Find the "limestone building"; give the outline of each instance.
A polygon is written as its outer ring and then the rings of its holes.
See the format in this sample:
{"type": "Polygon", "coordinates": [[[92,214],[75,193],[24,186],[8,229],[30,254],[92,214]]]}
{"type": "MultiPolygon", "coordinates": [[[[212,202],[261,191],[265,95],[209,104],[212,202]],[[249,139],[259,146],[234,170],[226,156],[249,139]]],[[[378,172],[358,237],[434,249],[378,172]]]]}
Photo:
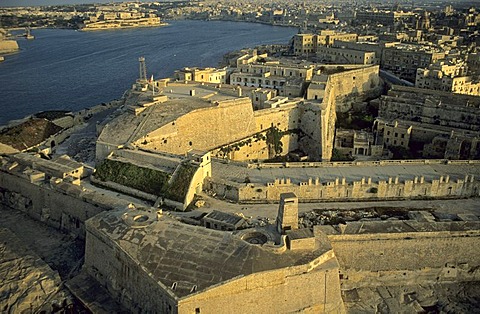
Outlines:
{"type": "Polygon", "coordinates": [[[323,30],[318,34],[298,34],[293,37],[294,54],[298,55],[313,54],[317,53],[320,47],[329,47],[333,45],[335,41],[357,42],[358,35],[354,33],[341,33],[329,30],[323,30]]]}
{"type": "Polygon", "coordinates": [[[391,123],[384,121],[380,119],[376,119],[375,123],[376,135],[377,135],[376,142],[377,145],[383,145],[387,147],[395,146],[399,146],[404,148],[409,149],[410,138],[412,131],[412,125],[400,123],[396,120],[391,123]]]}
{"type": "Polygon", "coordinates": [[[279,95],[286,96],[297,97],[302,95],[303,88],[303,84],[311,79],[313,72],[313,66],[293,64],[283,64],[277,61],[270,61],[272,62],[240,64],[230,76],[230,84],[234,85],[267,88],[278,90],[279,95]]]}
{"type": "Polygon", "coordinates": [[[174,76],[175,79],[181,81],[187,81],[185,82],[191,81],[198,82],[215,83],[222,84],[226,83],[227,77],[227,72],[226,68],[221,69],[211,68],[198,68],[185,68],[184,69],[175,71],[174,76]]]}
{"type": "Polygon", "coordinates": [[[370,52],[348,49],[344,48],[322,47],[317,47],[316,55],[318,59],[322,62],[337,64],[358,64],[367,65],[376,64],[375,52],[370,52]]]}
{"type": "Polygon", "coordinates": [[[478,97],[454,94],[444,92],[414,88],[395,86],[390,92],[379,99],[379,116],[374,125],[376,136],[376,143],[388,146],[401,146],[415,152],[426,158],[475,159],[480,155],[480,148],[478,141],[480,128],[478,116],[479,104],[478,97]]]}
{"type": "Polygon", "coordinates": [[[334,147],[341,155],[346,156],[353,157],[357,159],[361,159],[367,156],[375,156],[379,157],[382,156],[383,149],[383,145],[379,145],[375,143],[373,134],[365,131],[350,130],[346,130],[336,129],[335,139],[335,143],[334,147]]]}
{"type": "Polygon", "coordinates": [[[416,77],[417,69],[420,68],[426,68],[437,61],[445,57],[445,53],[441,51],[428,47],[408,44],[399,44],[391,47],[383,49],[383,53],[381,61],[381,66],[383,70],[389,71],[397,75],[401,78],[414,82],[416,77]]]}
{"type": "Polygon", "coordinates": [[[438,61],[427,68],[419,68],[416,75],[415,86],[421,88],[431,89],[475,96],[480,95],[480,82],[474,80],[471,76],[467,76],[467,65],[463,62],[454,63],[438,61]]]}

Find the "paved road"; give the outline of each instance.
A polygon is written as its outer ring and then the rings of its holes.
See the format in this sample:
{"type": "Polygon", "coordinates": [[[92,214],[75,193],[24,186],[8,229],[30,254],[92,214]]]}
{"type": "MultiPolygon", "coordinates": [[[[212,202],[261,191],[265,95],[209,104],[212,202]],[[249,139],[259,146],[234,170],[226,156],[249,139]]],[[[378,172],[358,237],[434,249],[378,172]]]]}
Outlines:
{"type": "Polygon", "coordinates": [[[75,132],[70,135],[70,137],[56,147],[56,154],[59,155],[66,154],[81,162],[93,167],[95,159],[95,143],[97,138],[96,131],[97,123],[101,122],[119,107],[113,107],[94,115],[80,128],[75,132]]]}
{"type": "MultiPolygon", "coordinates": [[[[299,212],[308,212],[314,209],[343,209],[348,210],[353,209],[377,207],[403,207],[415,209],[435,209],[440,212],[460,214],[461,213],[472,213],[480,217],[480,198],[475,198],[471,199],[449,200],[417,200],[399,201],[355,202],[334,202],[312,203],[299,203],[299,212]]],[[[266,217],[271,219],[275,219],[278,211],[278,204],[235,204],[212,198],[202,194],[206,201],[206,205],[198,210],[203,211],[210,211],[214,209],[232,213],[242,213],[247,217],[266,217]]]]}

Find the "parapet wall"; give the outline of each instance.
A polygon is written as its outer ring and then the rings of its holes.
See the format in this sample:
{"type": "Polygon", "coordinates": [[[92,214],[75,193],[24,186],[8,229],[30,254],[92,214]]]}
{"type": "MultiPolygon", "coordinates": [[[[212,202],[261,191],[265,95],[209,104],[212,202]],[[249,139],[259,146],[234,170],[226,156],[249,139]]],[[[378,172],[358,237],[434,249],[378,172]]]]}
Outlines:
{"type": "Polygon", "coordinates": [[[359,181],[355,181],[347,183],[345,178],[338,178],[334,181],[330,181],[322,183],[319,178],[309,178],[308,181],[297,183],[299,184],[292,183],[290,178],[275,179],[275,181],[267,184],[267,186],[250,183],[238,187],[238,202],[276,202],[280,198],[280,194],[291,192],[295,193],[301,202],[332,200],[371,200],[390,199],[457,198],[478,196],[480,191],[480,182],[475,180],[473,176],[466,175],[464,179],[458,179],[450,182],[450,178],[441,176],[437,179],[432,180],[428,182],[422,177],[415,177],[414,180],[407,180],[400,182],[398,177],[394,178],[390,177],[387,182],[383,180],[375,182],[370,178],[363,178],[359,181]]]}
{"type": "MultiPolygon", "coordinates": [[[[231,182],[215,177],[215,173],[209,184],[209,189],[215,192],[218,197],[225,198],[244,203],[253,203],[278,202],[280,194],[292,192],[296,194],[301,202],[330,201],[375,200],[452,198],[476,197],[480,195],[480,183],[474,174],[466,174],[462,177],[453,179],[447,174],[426,178],[420,174],[410,178],[388,177],[383,180],[375,180],[370,177],[365,177],[353,180],[343,177],[326,180],[318,177],[306,177],[303,182],[298,182],[298,178],[294,179],[286,177],[273,178],[267,183],[251,183],[250,180],[231,182]]],[[[330,162],[306,162],[266,163],[248,164],[246,168],[271,169],[294,168],[313,168],[317,167],[332,168],[331,172],[340,171],[342,167],[404,165],[432,165],[439,164],[466,165],[470,166],[480,164],[480,161],[413,160],[387,160],[383,161],[330,162]]],[[[258,176],[270,175],[268,171],[263,175],[259,171],[258,176]]]]}

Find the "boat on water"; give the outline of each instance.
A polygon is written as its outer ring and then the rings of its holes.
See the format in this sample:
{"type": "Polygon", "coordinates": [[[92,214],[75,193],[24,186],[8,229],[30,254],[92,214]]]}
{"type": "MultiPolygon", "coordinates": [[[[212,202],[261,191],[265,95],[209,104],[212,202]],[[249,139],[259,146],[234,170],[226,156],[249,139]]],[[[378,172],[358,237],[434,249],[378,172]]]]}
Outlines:
{"type": "Polygon", "coordinates": [[[31,29],[30,27],[26,27],[25,29],[26,31],[24,35],[25,38],[30,40],[35,39],[35,35],[34,37],[31,33],[31,29]]]}

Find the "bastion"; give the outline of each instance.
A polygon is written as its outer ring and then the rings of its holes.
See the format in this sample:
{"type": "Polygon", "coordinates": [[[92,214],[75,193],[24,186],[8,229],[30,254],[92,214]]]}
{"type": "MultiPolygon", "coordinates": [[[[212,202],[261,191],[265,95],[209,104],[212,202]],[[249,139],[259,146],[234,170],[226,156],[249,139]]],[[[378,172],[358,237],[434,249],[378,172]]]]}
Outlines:
{"type": "Polygon", "coordinates": [[[288,195],[279,211],[279,226],[243,230],[239,234],[183,224],[160,212],[141,210],[115,211],[101,214],[87,221],[87,243],[84,271],[97,280],[121,303],[134,313],[145,312],[180,313],[230,313],[234,312],[251,313],[286,313],[290,312],[325,313],[345,313],[341,297],[337,262],[329,244],[306,233],[301,237],[295,230],[298,224],[298,217],[292,218],[295,211],[294,195],[288,195]],[[311,240],[309,245],[298,245],[301,238],[311,240]],[[281,229],[291,229],[285,233],[281,229]]]}

